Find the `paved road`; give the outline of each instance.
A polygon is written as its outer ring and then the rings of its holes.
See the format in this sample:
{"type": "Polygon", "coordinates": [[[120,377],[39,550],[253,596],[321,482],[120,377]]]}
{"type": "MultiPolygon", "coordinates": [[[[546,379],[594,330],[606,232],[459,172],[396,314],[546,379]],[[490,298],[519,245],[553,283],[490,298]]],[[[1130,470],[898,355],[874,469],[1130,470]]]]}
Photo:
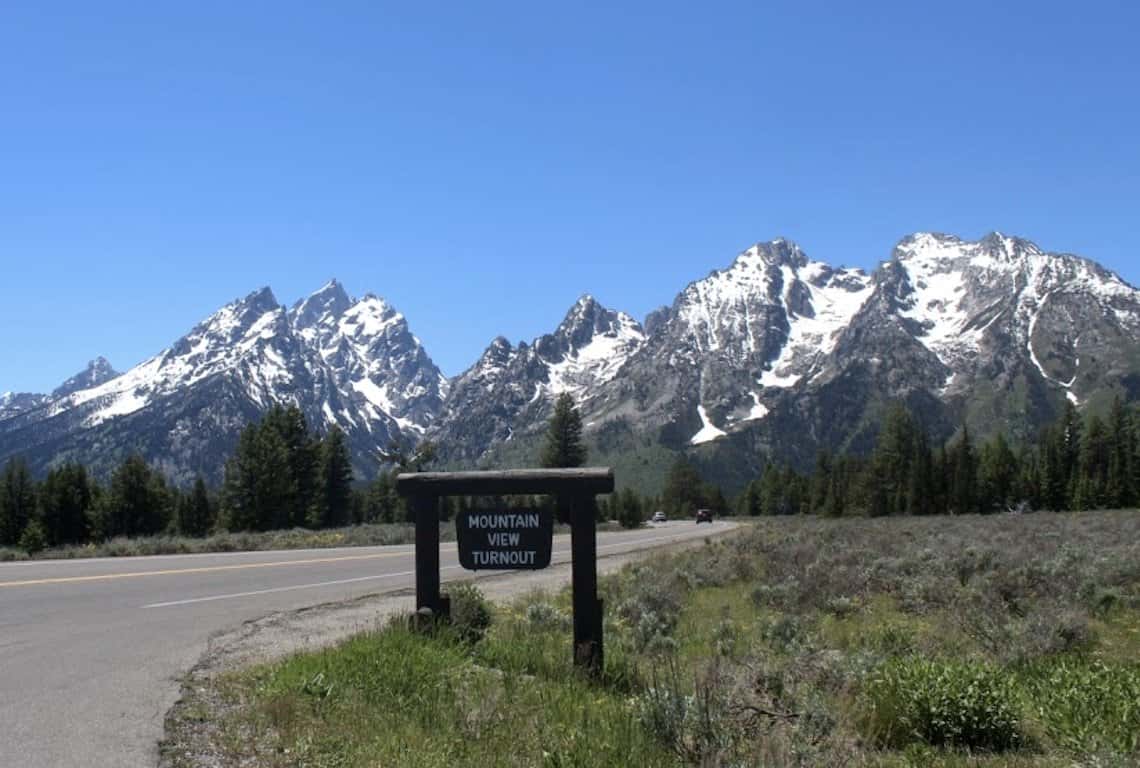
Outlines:
{"type": "MultiPolygon", "coordinates": [[[[266,614],[413,586],[414,561],[411,545],[268,552],[0,563],[0,764],[17,768],[115,767],[154,766],[165,714],[178,696],[178,678],[201,657],[212,634],[266,614]]],[[[726,523],[697,526],[687,520],[632,532],[599,534],[599,555],[616,554],[722,531],[726,523]]],[[[445,580],[472,576],[458,567],[454,542],[441,547],[442,576],[445,580]]],[[[553,563],[569,561],[569,536],[555,537],[553,563]]]]}

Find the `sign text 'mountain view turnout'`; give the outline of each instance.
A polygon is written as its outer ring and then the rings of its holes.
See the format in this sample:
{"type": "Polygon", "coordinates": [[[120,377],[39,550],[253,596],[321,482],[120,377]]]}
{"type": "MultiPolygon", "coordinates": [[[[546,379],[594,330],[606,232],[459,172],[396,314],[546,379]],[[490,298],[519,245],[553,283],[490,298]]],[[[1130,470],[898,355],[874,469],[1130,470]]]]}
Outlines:
{"type": "Polygon", "coordinates": [[[542,569],[550,564],[552,546],[553,518],[551,510],[529,509],[500,510],[472,510],[459,515],[456,519],[459,558],[461,566],[469,570],[514,569],[542,569]]]}

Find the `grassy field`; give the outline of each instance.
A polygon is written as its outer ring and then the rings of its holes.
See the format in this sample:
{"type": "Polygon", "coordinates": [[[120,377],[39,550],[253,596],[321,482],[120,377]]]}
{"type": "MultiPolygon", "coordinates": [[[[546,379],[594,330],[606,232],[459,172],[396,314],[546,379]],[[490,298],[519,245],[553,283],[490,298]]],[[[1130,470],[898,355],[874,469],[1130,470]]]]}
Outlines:
{"type": "MultiPolygon", "coordinates": [[[[210,724],[212,760],[221,765],[308,766],[1140,766],[1140,512],[860,520],[766,518],[725,540],[643,562],[602,581],[606,610],[606,679],[593,684],[571,670],[569,595],[535,593],[508,606],[487,606],[473,587],[454,588],[455,623],[431,636],[416,635],[399,622],[326,650],[223,676],[206,695],[190,695],[171,724],[171,733],[210,724]]],[[[166,758],[176,766],[196,764],[169,744],[166,758]]]]}

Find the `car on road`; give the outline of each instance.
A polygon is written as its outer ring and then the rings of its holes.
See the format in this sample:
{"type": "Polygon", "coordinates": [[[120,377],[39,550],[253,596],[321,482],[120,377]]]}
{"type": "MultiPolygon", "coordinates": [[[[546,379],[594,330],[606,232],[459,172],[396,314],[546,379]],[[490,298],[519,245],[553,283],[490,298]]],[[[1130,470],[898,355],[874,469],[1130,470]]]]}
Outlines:
{"type": "Polygon", "coordinates": [[[666,514],[662,511],[658,510],[652,517],[652,522],[657,523],[662,523],[667,521],[666,514]]]}
{"type": "Polygon", "coordinates": [[[704,522],[712,523],[713,519],[711,509],[698,509],[695,518],[697,524],[704,522]]]}

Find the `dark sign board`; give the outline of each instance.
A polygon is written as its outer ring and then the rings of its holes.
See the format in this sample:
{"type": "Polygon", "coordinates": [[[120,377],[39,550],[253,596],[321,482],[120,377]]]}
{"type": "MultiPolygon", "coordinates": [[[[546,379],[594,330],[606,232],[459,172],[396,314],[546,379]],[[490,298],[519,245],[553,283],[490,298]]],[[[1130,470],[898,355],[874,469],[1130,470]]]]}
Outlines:
{"type": "Polygon", "coordinates": [[[501,510],[478,510],[461,513],[456,519],[459,559],[461,566],[469,570],[509,570],[546,568],[551,561],[553,522],[552,509],[505,509],[501,510]]]}

